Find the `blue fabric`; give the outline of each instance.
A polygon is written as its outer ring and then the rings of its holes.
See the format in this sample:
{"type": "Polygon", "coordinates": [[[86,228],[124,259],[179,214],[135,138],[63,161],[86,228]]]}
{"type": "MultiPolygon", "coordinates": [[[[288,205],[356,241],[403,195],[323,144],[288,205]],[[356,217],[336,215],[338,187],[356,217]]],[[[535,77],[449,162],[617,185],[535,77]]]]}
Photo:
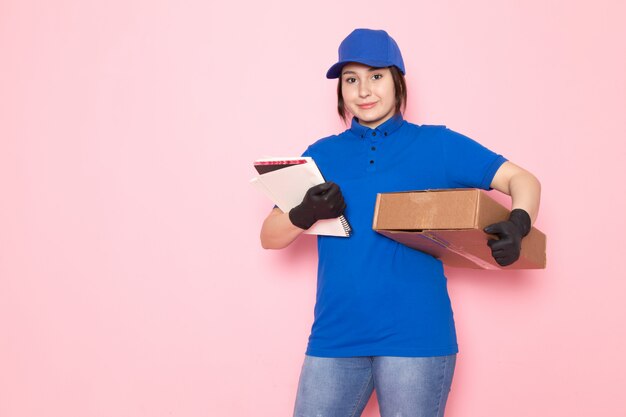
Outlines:
{"type": "Polygon", "coordinates": [[[326,180],[338,183],[347,205],[345,214],[353,230],[351,238],[318,236],[318,265],[317,292],[313,323],[306,351],[306,355],[326,357],[371,356],[442,356],[458,352],[453,314],[447,290],[447,281],[441,261],[423,252],[409,248],[379,234],[371,229],[377,193],[444,188],[475,188],[488,189],[496,171],[506,159],[467,137],[442,126],[413,124],[406,121],[398,114],[374,129],[360,125],[354,117],[351,127],[342,133],[321,139],[309,146],[303,155],[313,157],[326,180]]]}
{"type": "Polygon", "coordinates": [[[384,30],[376,30],[360,28],[352,31],[341,43],[338,50],[338,59],[340,60],[328,69],[326,77],[330,79],[339,78],[343,67],[350,62],[356,62],[368,65],[374,67],[386,67],[394,65],[406,76],[406,72],[400,49],[394,39],[384,30]]]}
{"type": "Polygon", "coordinates": [[[293,416],[357,417],[361,415],[375,388],[381,417],[411,416],[430,417],[443,417],[456,366],[456,354],[444,356],[424,357],[368,356],[349,358],[325,358],[310,356],[305,356],[299,380],[293,416]]]}

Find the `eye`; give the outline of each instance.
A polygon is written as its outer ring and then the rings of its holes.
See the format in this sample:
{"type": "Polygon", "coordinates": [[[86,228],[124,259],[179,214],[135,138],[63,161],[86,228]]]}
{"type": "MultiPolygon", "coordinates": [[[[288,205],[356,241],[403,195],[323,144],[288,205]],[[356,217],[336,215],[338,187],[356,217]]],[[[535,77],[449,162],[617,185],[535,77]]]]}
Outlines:
{"type": "Polygon", "coordinates": [[[353,77],[347,77],[349,78],[345,78],[344,81],[349,84],[351,84],[355,82],[357,80],[353,77]]]}
{"type": "Polygon", "coordinates": [[[383,75],[381,74],[375,74],[374,73],[373,78],[377,80],[383,77],[383,75]],[[379,78],[376,78],[377,77],[379,78]]]}

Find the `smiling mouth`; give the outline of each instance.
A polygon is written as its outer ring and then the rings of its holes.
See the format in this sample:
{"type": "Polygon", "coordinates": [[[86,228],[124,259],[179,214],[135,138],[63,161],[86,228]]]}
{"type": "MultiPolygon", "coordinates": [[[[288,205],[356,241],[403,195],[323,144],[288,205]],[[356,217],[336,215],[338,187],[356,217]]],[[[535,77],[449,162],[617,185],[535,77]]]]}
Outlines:
{"type": "Polygon", "coordinates": [[[361,104],[357,105],[361,108],[363,108],[365,109],[373,107],[376,103],[377,102],[374,102],[372,103],[361,104]]]}

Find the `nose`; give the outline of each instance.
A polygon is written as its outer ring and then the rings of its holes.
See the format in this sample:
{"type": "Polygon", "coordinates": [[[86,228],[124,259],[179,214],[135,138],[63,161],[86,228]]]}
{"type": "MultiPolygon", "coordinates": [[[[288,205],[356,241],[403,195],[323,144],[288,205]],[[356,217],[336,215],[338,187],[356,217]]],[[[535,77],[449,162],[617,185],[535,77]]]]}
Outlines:
{"type": "Polygon", "coordinates": [[[369,80],[364,80],[363,82],[359,83],[359,97],[364,98],[370,95],[371,93],[369,82],[369,80]]]}

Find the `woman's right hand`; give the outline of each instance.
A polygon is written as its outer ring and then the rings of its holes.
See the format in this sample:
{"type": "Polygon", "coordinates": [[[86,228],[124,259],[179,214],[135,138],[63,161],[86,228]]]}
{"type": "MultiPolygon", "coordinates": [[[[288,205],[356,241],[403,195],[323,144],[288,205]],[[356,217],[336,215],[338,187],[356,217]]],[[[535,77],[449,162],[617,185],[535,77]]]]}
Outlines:
{"type": "Polygon", "coordinates": [[[289,214],[289,218],[293,225],[305,230],[309,229],[315,222],[319,220],[339,217],[344,211],[346,207],[342,194],[338,185],[332,182],[326,182],[310,188],[305,195],[301,204],[290,210],[289,214]]]}

